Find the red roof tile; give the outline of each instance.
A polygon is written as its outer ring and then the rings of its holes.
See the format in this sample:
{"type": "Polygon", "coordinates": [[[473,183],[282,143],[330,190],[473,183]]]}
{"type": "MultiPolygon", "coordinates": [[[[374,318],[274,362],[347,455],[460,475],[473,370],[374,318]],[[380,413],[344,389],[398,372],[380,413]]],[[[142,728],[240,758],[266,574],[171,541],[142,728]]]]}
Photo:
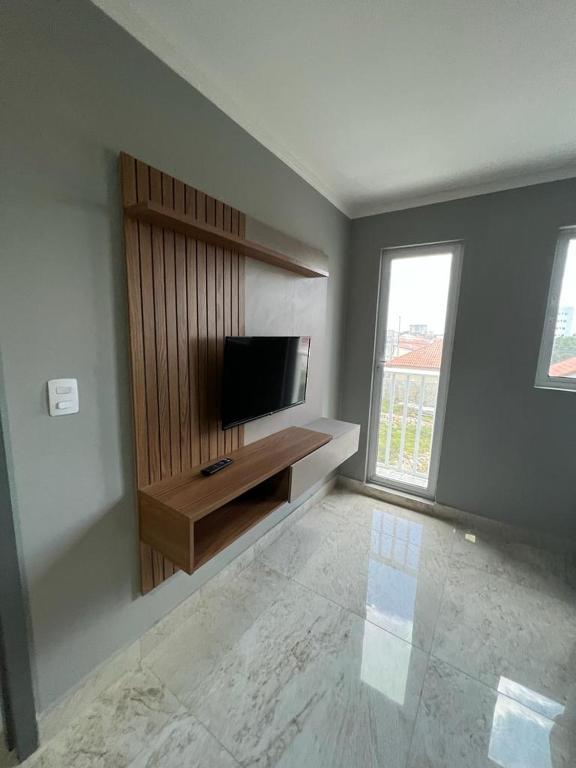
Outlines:
{"type": "Polygon", "coordinates": [[[421,338],[419,339],[405,339],[400,337],[398,344],[399,347],[412,351],[421,348],[430,344],[430,340],[421,338]]]}
{"type": "Polygon", "coordinates": [[[386,362],[386,367],[403,368],[430,369],[439,370],[441,365],[443,344],[443,338],[439,338],[418,349],[391,359],[386,362]]]}
{"type": "Polygon", "coordinates": [[[549,367],[549,376],[555,377],[570,376],[576,373],[576,357],[572,357],[554,364],[549,367]]]}

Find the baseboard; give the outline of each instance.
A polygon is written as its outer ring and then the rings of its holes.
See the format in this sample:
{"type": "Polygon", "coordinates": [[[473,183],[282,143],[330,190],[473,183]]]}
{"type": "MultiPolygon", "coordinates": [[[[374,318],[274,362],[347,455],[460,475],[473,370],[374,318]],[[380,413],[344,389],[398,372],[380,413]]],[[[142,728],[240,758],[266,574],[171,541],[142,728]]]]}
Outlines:
{"type": "Polygon", "coordinates": [[[420,497],[414,496],[404,492],[389,489],[370,483],[364,483],[355,479],[350,478],[343,476],[338,476],[337,481],[338,486],[354,492],[409,509],[426,514],[431,514],[434,508],[434,502],[420,497]]]}
{"type": "MultiPolygon", "coordinates": [[[[196,590],[181,603],[161,619],[135,642],[108,659],[85,677],[59,700],[38,715],[39,734],[41,746],[54,737],[91,705],[97,697],[124,674],[137,668],[145,656],[168,634],[172,632],[179,623],[187,619],[193,606],[192,598],[196,590]]],[[[212,584],[215,579],[228,580],[230,576],[243,570],[270,544],[332,490],[337,482],[334,473],[314,487],[306,494],[280,511],[280,517],[272,527],[209,580],[212,584]]],[[[3,745],[3,735],[0,729],[0,768],[11,768],[17,764],[14,754],[7,752],[3,745]]]]}
{"type": "Polygon", "coordinates": [[[364,483],[354,479],[339,475],[337,479],[338,487],[370,497],[423,514],[442,519],[460,527],[466,527],[519,542],[531,546],[548,549],[559,552],[573,551],[576,547],[576,542],[572,539],[567,539],[535,530],[505,523],[473,513],[399,491],[390,489],[371,483],[364,483]]]}

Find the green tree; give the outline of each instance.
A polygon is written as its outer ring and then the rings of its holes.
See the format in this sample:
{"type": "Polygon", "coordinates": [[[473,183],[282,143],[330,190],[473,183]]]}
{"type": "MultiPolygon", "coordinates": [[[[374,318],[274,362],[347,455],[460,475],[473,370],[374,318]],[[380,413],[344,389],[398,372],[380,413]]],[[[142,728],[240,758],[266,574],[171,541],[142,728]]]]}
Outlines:
{"type": "Polygon", "coordinates": [[[551,364],[553,364],[576,356],[576,335],[570,336],[562,336],[555,338],[553,346],[551,364]]]}

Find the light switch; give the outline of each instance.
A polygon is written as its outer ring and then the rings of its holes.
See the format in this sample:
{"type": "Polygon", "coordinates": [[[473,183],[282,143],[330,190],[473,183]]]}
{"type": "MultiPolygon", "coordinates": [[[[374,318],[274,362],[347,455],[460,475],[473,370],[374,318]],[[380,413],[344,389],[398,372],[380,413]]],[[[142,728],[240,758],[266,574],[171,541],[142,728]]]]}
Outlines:
{"type": "Polygon", "coordinates": [[[48,396],[49,412],[51,416],[60,416],[73,414],[79,412],[78,384],[76,379],[58,379],[48,381],[48,396]]]}

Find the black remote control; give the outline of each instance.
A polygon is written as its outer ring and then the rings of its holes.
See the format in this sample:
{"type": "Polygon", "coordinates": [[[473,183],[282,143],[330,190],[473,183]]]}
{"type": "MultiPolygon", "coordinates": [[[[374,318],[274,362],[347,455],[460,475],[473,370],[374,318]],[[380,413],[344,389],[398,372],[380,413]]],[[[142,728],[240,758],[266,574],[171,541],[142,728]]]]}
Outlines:
{"type": "Polygon", "coordinates": [[[224,458],[206,467],[201,470],[201,474],[205,476],[210,476],[221,470],[232,463],[233,463],[233,460],[229,458],[224,458]]]}

